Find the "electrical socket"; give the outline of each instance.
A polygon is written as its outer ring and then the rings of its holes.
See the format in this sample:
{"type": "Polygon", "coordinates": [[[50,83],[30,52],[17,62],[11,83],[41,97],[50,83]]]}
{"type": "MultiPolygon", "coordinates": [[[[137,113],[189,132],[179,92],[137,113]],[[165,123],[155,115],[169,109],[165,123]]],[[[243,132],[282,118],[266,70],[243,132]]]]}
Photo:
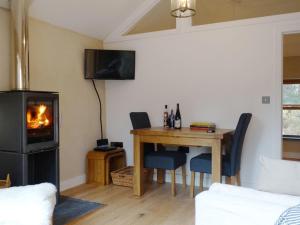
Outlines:
{"type": "Polygon", "coordinates": [[[262,96],[262,104],[270,104],[270,96],[262,96]]]}

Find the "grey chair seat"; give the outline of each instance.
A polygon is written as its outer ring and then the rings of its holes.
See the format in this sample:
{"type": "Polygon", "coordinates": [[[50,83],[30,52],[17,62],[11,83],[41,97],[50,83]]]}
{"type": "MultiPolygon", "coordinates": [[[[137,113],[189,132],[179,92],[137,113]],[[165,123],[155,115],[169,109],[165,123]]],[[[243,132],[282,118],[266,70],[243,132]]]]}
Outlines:
{"type": "Polygon", "coordinates": [[[147,168],[152,168],[170,170],[174,170],[185,164],[186,164],[186,154],[182,152],[174,151],[160,151],[156,152],[151,152],[146,154],[144,158],[144,167],[147,168]]]}
{"type": "MultiPolygon", "coordinates": [[[[190,164],[190,170],[193,171],[202,173],[206,173],[211,174],[212,162],[212,154],[210,153],[204,153],[206,154],[201,154],[191,159],[190,164]]],[[[230,160],[230,155],[222,155],[222,175],[225,176],[232,176],[230,160]]]]}

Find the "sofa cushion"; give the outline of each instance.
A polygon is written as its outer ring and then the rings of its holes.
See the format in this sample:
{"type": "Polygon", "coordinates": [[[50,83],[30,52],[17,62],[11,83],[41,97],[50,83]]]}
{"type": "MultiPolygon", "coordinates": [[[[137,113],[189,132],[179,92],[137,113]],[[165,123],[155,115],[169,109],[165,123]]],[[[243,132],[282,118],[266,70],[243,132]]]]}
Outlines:
{"type": "Polygon", "coordinates": [[[258,184],[257,188],[260,190],[265,191],[276,193],[288,194],[291,195],[300,196],[300,162],[296,161],[281,160],[268,158],[261,155],[260,160],[261,169],[258,178],[258,184]]]}
{"type": "Polygon", "coordinates": [[[54,207],[56,203],[56,189],[54,185],[47,183],[42,184],[18,187],[14,187],[0,190],[0,224],[3,225],[52,225],[52,218],[54,207]]]}
{"type": "Polygon", "coordinates": [[[196,219],[195,224],[198,225],[274,225],[282,213],[292,206],[299,204],[300,200],[300,197],[263,192],[247,188],[215,183],[210,187],[209,191],[204,191],[197,195],[195,200],[196,206],[195,212],[196,214],[196,219]]]}
{"type": "Polygon", "coordinates": [[[299,205],[292,207],[288,209],[283,213],[282,214],[277,221],[275,225],[293,225],[300,224],[300,205],[299,205]]]}

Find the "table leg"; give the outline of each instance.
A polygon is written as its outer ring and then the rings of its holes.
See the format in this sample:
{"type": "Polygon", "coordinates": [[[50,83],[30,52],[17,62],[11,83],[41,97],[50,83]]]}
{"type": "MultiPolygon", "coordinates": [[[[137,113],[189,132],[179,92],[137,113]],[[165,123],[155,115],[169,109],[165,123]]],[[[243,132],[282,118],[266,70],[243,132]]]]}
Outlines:
{"type": "Polygon", "coordinates": [[[165,177],[166,171],[163,169],[157,169],[157,183],[162,184],[166,183],[165,182],[165,177]]]}
{"type": "Polygon", "coordinates": [[[134,135],[134,182],[133,187],[134,195],[141,196],[144,194],[144,182],[143,178],[144,158],[144,147],[143,143],[140,142],[140,136],[136,135],[134,135]]]}
{"type": "Polygon", "coordinates": [[[215,140],[213,144],[212,145],[212,183],[220,183],[221,181],[221,170],[222,166],[221,153],[221,140],[215,140]]]}

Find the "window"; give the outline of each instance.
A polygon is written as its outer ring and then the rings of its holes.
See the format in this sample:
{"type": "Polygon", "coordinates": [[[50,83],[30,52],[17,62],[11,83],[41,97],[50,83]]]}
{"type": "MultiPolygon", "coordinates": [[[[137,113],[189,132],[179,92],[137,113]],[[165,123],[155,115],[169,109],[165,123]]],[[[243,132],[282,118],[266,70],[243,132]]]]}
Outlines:
{"type": "Polygon", "coordinates": [[[283,88],[283,136],[292,137],[299,137],[300,139],[300,80],[286,80],[288,81],[284,81],[283,88]]]}

